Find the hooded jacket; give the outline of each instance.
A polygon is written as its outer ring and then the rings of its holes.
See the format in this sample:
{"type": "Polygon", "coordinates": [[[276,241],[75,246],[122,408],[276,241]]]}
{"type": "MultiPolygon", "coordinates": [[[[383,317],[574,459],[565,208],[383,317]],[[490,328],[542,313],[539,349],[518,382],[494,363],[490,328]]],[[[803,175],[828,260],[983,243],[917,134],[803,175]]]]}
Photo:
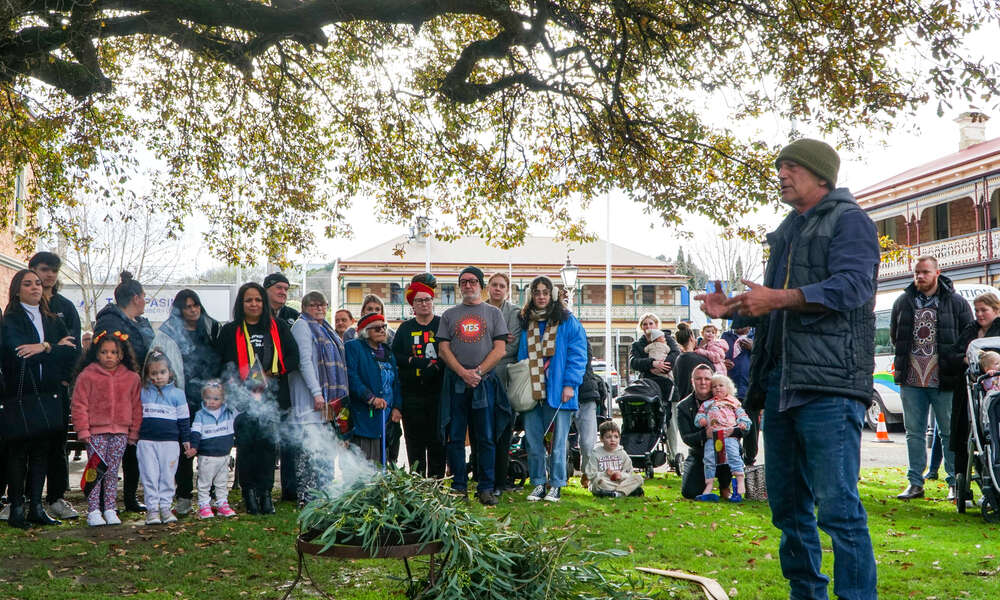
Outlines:
{"type": "Polygon", "coordinates": [[[122,309],[114,303],[107,305],[98,313],[94,329],[95,336],[102,331],[114,332],[119,331],[128,335],[128,342],[131,346],[135,355],[137,368],[141,369],[145,362],[146,355],[154,338],[154,331],[148,319],[140,315],[133,320],[126,316],[122,309]]]}
{"type": "Polygon", "coordinates": [[[214,416],[203,404],[201,409],[195,414],[191,427],[191,447],[196,449],[199,455],[210,456],[228,456],[234,446],[235,418],[240,413],[225,403],[220,407],[218,416],[214,416]]]}
{"type": "Polygon", "coordinates": [[[193,413],[201,404],[201,388],[204,381],[220,376],[221,361],[216,347],[221,329],[220,323],[203,312],[194,331],[187,330],[179,309],[173,306],[170,317],[160,326],[149,348],[160,348],[167,356],[175,375],[177,387],[184,391],[189,408],[193,413]]]}
{"type": "MultiPolygon", "coordinates": [[[[939,275],[936,296],[938,300],[937,314],[936,343],[939,371],[939,388],[943,390],[952,390],[961,381],[961,372],[945,368],[946,356],[959,339],[964,328],[975,321],[968,302],[962,297],[954,292],[954,285],[948,277],[939,275]]],[[[906,383],[910,365],[910,355],[913,343],[913,328],[917,291],[915,283],[911,283],[893,305],[890,321],[890,338],[895,347],[894,374],[895,383],[902,385],[906,383]]]]}
{"type": "Polygon", "coordinates": [[[142,420],[141,383],[138,375],[120,364],[112,371],[106,370],[97,363],[92,363],[81,371],[76,380],[71,405],[73,424],[79,439],[86,439],[97,434],[127,434],[129,443],[135,443],[138,439],[142,420]]]}

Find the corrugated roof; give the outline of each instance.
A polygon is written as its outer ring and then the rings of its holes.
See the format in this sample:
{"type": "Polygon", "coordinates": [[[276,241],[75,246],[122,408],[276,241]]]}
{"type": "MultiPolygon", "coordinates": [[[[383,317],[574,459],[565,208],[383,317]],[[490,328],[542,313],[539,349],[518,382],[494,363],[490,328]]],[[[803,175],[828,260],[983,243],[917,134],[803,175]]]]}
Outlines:
{"type": "MultiPolygon", "coordinates": [[[[518,264],[560,264],[565,262],[568,248],[573,265],[605,265],[605,243],[601,240],[590,243],[584,243],[563,241],[557,242],[554,237],[527,236],[522,245],[508,250],[499,249],[488,245],[481,239],[473,237],[460,238],[452,242],[442,242],[431,238],[431,256],[434,263],[459,263],[483,265],[488,264],[505,265],[509,263],[518,264]]],[[[423,242],[408,241],[407,236],[399,236],[358,254],[341,260],[342,263],[359,262],[424,262],[425,246],[423,242]],[[395,249],[401,243],[404,250],[403,259],[394,253],[395,249]]],[[[612,243],[612,264],[621,265],[667,267],[670,263],[612,243]]]]}
{"type": "Polygon", "coordinates": [[[858,191],[855,196],[860,201],[866,196],[907,183],[989,156],[1000,153],[1000,138],[991,140],[976,144],[958,152],[950,154],[900,173],[892,177],[858,191]]]}

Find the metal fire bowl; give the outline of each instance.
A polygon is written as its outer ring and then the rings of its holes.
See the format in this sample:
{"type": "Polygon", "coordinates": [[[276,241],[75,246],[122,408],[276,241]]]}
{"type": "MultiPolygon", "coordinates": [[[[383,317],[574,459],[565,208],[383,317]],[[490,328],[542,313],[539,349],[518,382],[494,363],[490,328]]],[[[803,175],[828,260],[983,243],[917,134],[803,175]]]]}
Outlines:
{"type": "Polygon", "coordinates": [[[443,550],[443,544],[440,540],[424,543],[417,543],[379,547],[375,553],[371,553],[361,546],[353,545],[334,545],[323,551],[323,544],[315,544],[298,536],[297,541],[297,549],[300,553],[324,557],[350,559],[381,559],[390,558],[403,559],[416,556],[437,554],[443,550]]]}

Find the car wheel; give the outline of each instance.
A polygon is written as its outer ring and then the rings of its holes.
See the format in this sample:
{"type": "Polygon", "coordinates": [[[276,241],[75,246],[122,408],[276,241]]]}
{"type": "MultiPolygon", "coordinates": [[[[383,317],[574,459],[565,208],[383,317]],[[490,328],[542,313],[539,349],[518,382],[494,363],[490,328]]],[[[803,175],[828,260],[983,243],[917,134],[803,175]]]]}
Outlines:
{"type": "Polygon", "coordinates": [[[873,431],[877,431],[878,421],[879,414],[883,411],[881,400],[877,392],[876,392],[873,397],[872,405],[867,410],[865,416],[865,422],[868,428],[873,431]]]}

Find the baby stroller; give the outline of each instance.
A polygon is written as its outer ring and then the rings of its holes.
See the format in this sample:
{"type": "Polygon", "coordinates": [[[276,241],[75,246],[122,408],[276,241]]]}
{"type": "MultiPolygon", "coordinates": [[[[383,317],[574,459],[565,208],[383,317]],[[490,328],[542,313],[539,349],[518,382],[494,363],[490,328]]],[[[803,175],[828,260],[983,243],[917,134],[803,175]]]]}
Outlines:
{"type": "MultiPolygon", "coordinates": [[[[643,469],[647,478],[653,478],[653,469],[667,463],[666,443],[667,427],[670,417],[669,402],[661,398],[661,386],[649,379],[641,379],[626,387],[622,394],[616,400],[622,416],[621,445],[632,461],[634,467],[643,469]]],[[[668,391],[672,393],[673,381],[665,381],[669,386],[668,391]]]]}
{"type": "Polygon", "coordinates": [[[968,372],[968,409],[970,423],[968,445],[968,459],[965,471],[956,475],[956,501],[958,512],[965,512],[967,500],[972,500],[971,482],[977,482],[982,495],[981,512],[985,521],[992,523],[1000,521],[1000,491],[998,485],[1000,470],[1000,389],[985,390],[983,383],[989,376],[982,372],[978,362],[980,353],[987,350],[1000,351],[1000,337],[974,339],[967,348],[968,372]]]}

